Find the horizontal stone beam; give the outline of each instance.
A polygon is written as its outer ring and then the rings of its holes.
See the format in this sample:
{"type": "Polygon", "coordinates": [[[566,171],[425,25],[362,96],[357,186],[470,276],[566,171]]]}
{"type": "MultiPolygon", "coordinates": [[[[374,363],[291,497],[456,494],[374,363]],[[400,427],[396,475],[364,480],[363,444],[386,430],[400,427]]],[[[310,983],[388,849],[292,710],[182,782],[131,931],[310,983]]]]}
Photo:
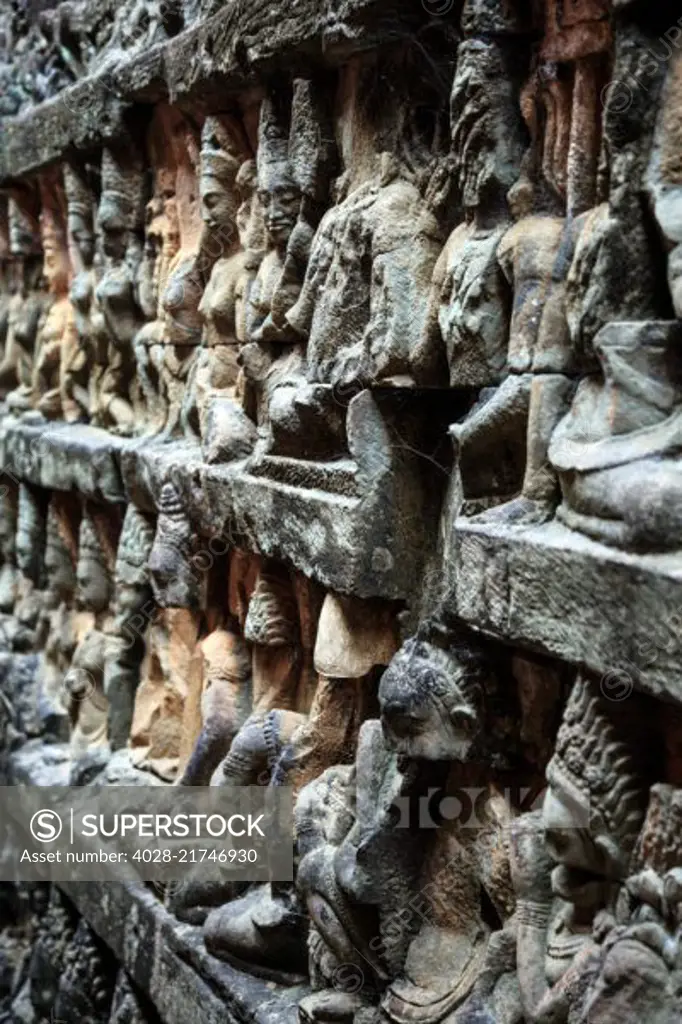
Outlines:
{"type": "Polygon", "coordinates": [[[682,659],[682,562],[680,554],[633,555],[610,548],[554,523],[524,529],[478,524],[459,518],[455,524],[447,602],[449,609],[469,624],[508,643],[553,655],[600,675],[603,694],[613,700],[625,700],[634,688],[668,701],[682,702],[682,679],[678,670],[682,659]]]}
{"type": "Polygon", "coordinates": [[[321,64],[337,63],[354,53],[409,36],[430,18],[422,5],[411,0],[396,0],[391,5],[377,0],[345,0],[341,1],[298,0],[285,10],[267,0],[229,0],[218,14],[189,28],[165,44],[117,62],[80,81],[48,101],[13,118],[0,119],[0,184],[6,185],[57,160],[71,150],[89,150],[124,133],[126,110],[136,103],[151,103],[165,99],[209,112],[225,109],[228,94],[245,90],[278,69],[285,69],[290,76],[319,68],[321,64]]]}
{"type": "Polygon", "coordinates": [[[152,1000],[164,1024],[185,1024],[189,1021],[200,1021],[204,1024],[293,1024],[298,1020],[297,1002],[306,992],[300,988],[283,989],[237,970],[213,958],[205,949],[199,928],[178,923],[164,908],[158,896],[146,888],[112,884],[80,882],[60,886],[93,929],[106,943],[137,984],[152,1000]]]}

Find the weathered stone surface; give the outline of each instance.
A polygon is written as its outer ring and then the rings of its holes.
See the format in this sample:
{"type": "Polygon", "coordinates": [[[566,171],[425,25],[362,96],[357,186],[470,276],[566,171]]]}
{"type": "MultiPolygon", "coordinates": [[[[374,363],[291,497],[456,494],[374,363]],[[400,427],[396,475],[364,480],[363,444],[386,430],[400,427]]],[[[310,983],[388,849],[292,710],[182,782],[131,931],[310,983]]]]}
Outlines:
{"type": "Polygon", "coordinates": [[[137,985],[150,996],[165,1024],[181,1024],[193,1018],[215,1024],[231,1020],[238,1024],[276,1024],[297,1021],[297,1001],[303,992],[295,989],[283,991],[241,973],[209,956],[204,950],[198,929],[180,924],[164,909],[157,896],[145,889],[128,889],[118,885],[109,887],[107,900],[103,903],[101,890],[97,885],[82,883],[67,888],[76,906],[93,928],[110,946],[137,985]]]}
{"type": "Polygon", "coordinates": [[[634,688],[677,703],[682,697],[675,668],[682,652],[677,612],[678,592],[682,582],[682,562],[677,554],[637,555],[620,552],[575,533],[558,524],[521,528],[487,525],[461,519],[455,522],[453,555],[449,568],[448,608],[470,624],[509,643],[552,654],[573,664],[585,666],[602,678],[604,691],[616,700],[625,700],[634,688]]]}
{"type": "Polygon", "coordinates": [[[220,110],[224,91],[249,88],[259,70],[283,63],[308,65],[312,56],[325,51],[346,56],[355,50],[365,50],[389,25],[391,31],[407,34],[426,21],[426,13],[418,7],[405,10],[394,4],[389,11],[377,0],[345,0],[343,6],[320,10],[316,4],[304,3],[284,16],[267,3],[252,4],[247,12],[235,1],[201,25],[189,29],[167,44],[159,44],[140,54],[78,82],[58,96],[16,118],[3,118],[0,151],[0,179],[15,179],[58,158],[72,146],[85,150],[125,134],[125,115],[135,101],[158,100],[167,96],[178,102],[196,102],[220,110]]]}
{"type": "Polygon", "coordinates": [[[57,423],[34,425],[10,422],[3,431],[1,446],[2,470],[11,478],[22,479],[46,488],[66,491],[73,490],[85,496],[115,503],[125,501],[119,459],[126,441],[96,427],[57,423]]]}
{"type": "MultiPolygon", "coordinates": [[[[17,934],[0,920],[0,1018],[42,1024],[52,1015],[97,1024],[296,1021],[313,1024],[671,1024],[682,1016],[679,936],[682,901],[682,709],[679,601],[682,578],[680,325],[682,24],[673,5],[611,0],[332,0],[285,3],[203,0],[8,0],[0,18],[0,781],[82,785],[291,786],[295,802],[295,880],[243,885],[190,870],[178,887],[67,886],[17,934]]],[[[1,891],[13,923],[18,890],[1,891]]]]}

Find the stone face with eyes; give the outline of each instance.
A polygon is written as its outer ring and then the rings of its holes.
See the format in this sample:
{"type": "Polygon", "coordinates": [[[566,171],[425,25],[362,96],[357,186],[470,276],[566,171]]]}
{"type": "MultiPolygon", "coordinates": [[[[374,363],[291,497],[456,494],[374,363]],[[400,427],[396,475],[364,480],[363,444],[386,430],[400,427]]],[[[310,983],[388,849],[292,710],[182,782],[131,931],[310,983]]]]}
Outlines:
{"type": "Polygon", "coordinates": [[[401,754],[427,760],[468,760],[480,727],[480,688],[481,668],[471,651],[444,650],[431,643],[414,638],[407,641],[394,657],[382,678],[379,690],[382,726],[387,743],[401,754]]]}
{"type": "Polygon", "coordinates": [[[101,237],[102,247],[105,256],[113,260],[120,260],[124,259],[126,251],[128,228],[126,221],[119,208],[119,203],[114,195],[103,193],[101,199],[98,213],[97,226],[101,237]]]}
{"type": "Polygon", "coordinates": [[[573,869],[594,873],[607,874],[607,868],[602,851],[595,845],[589,826],[590,814],[588,800],[583,804],[570,800],[554,786],[549,786],[543,805],[543,822],[545,845],[548,852],[555,861],[573,869]]]}
{"type": "Polygon", "coordinates": [[[287,167],[275,165],[269,168],[266,182],[258,191],[258,196],[263,212],[266,229],[271,243],[278,250],[284,249],[295,226],[299,215],[301,200],[301,192],[292,181],[287,167]]]}

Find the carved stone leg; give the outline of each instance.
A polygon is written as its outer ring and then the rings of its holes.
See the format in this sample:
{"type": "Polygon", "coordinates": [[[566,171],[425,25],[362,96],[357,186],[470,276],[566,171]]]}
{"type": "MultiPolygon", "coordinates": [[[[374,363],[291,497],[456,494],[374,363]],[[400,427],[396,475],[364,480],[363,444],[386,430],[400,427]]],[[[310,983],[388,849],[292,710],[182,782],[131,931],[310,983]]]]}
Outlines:
{"type": "Polygon", "coordinates": [[[108,735],[112,751],[127,745],[133,718],[135,694],[140,678],[140,668],[145,651],[145,636],[155,608],[148,572],[148,562],[154,539],[153,524],[133,506],[129,504],[120,538],[116,566],[116,590],[114,602],[114,621],[107,638],[104,688],[109,704],[108,735]]]}
{"type": "Polygon", "coordinates": [[[247,647],[238,635],[218,628],[200,643],[203,660],[203,693],[201,699],[201,730],[179,781],[179,785],[208,785],[215,770],[227,754],[240,727],[248,717],[249,685],[251,670],[247,647]]]}
{"type": "Polygon", "coordinates": [[[529,396],[526,450],[526,465],[521,495],[517,498],[487,511],[477,517],[477,522],[502,522],[511,524],[528,525],[543,522],[552,517],[559,500],[558,478],[548,459],[548,447],[555,427],[568,410],[575,388],[575,382],[560,374],[542,374],[533,377],[529,396]]]}
{"type": "Polygon", "coordinates": [[[155,347],[152,343],[158,331],[157,321],[150,325],[146,325],[137,335],[134,342],[134,347],[136,362],[136,370],[142,401],[139,413],[140,420],[136,425],[137,431],[145,436],[156,434],[163,428],[164,410],[159,398],[159,385],[158,372],[153,356],[155,347]]]}
{"type": "Polygon", "coordinates": [[[158,610],[146,638],[147,652],[142,668],[140,684],[135,694],[135,703],[129,741],[132,759],[137,767],[144,768],[170,781],[175,778],[182,757],[183,725],[186,697],[192,686],[192,676],[201,671],[201,665],[197,655],[198,614],[186,608],[165,608],[158,610]]]}

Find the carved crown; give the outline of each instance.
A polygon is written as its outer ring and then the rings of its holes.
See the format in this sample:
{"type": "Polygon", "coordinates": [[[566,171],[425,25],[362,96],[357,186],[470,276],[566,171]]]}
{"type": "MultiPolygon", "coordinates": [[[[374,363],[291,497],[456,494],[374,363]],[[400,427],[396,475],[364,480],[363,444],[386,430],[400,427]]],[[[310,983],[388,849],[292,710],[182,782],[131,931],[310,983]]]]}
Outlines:
{"type": "Polygon", "coordinates": [[[80,214],[89,219],[92,217],[94,205],[94,196],[83,174],[70,164],[65,164],[63,171],[64,183],[69,213],[75,213],[80,214]]]}
{"type": "Polygon", "coordinates": [[[592,679],[579,676],[570,695],[559,731],[554,755],[547,768],[547,778],[550,785],[582,806],[588,804],[593,823],[601,820],[607,832],[614,837],[634,837],[641,826],[646,805],[647,785],[636,759],[636,754],[628,729],[623,735],[606,710],[596,684],[592,679]]]}
{"type": "Polygon", "coordinates": [[[242,129],[236,119],[226,116],[213,116],[207,118],[204,124],[201,137],[201,165],[202,173],[213,176],[227,187],[232,187],[243,162],[249,158],[250,152],[242,129]]]}
{"type": "Polygon", "coordinates": [[[128,222],[131,229],[141,226],[144,222],[144,171],[138,155],[128,148],[125,154],[120,154],[109,148],[104,148],[102,155],[101,177],[102,185],[102,200],[107,199],[116,205],[128,222]]]}
{"type": "Polygon", "coordinates": [[[266,646],[289,646],[299,643],[298,611],[294,593],[289,576],[263,571],[259,575],[258,580],[250,601],[244,628],[244,637],[250,642],[266,646]]]}

